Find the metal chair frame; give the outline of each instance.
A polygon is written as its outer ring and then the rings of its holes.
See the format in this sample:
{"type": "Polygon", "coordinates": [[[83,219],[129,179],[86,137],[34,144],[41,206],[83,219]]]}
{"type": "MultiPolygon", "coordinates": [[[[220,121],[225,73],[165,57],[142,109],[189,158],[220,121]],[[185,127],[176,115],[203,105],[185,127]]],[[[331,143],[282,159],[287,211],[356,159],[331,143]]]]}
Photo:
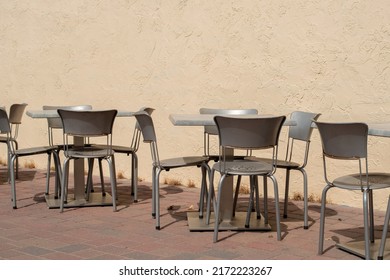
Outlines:
{"type": "MultiPolygon", "coordinates": [[[[69,161],[77,159],[87,159],[89,167],[87,185],[86,199],[88,202],[92,186],[93,159],[106,160],[109,166],[113,207],[113,211],[116,212],[116,178],[114,154],[112,147],[112,130],[115,118],[117,114],[117,110],[94,111],[78,111],[58,109],[57,110],[62,122],[63,132],[64,152],[65,158],[63,166],[61,189],[61,194],[60,211],[63,212],[64,206],[67,200],[68,179],[69,171],[69,161]],[[104,148],[91,145],[75,146],[69,139],[74,137],[81,137],[88,140],[95,137],[105,137],[106,141],[104,148]]],[[[102,186],[102,192],[105,196],[104,184],[102,186]]]]}
{"type": "MultiPolygon", "coordinates": [[[[18,158],[21,157],[42,154],[47,154],[49,158],[53,152],[55,162],[56,172],[56,176],[60,175],[59,174],[58,169],[59,166],[58,155],[54,148],[50,146],[35,147],[22,149],[18,148],[13,138],[11,126],[6,111],[0,109],[0,129],[1,133],[6,134],[8,150],[9,152],[9,165],[8,169],[10,176],[12,203],[13,208],[15,209],[17,208],[16,195],[16,187],[15,164],[18,158]]],[[[49,174],[47,174],[47,180],[46,184],[48,185],[49,179],[49,174]]]]}
{"type": "MultiPolygon", "coordinates": [[[[138,184],[137,180],[138,176],[138,158],[137,153],[139,148],[141,135],[141,130],[137,121],[135,125],[130,146],[125,146],[113,145],[112,148],[116,154],[126,154],[127,156],[131,155],[131,195],[133,195],[135,204],[138,200],[138,184]]],[[[151,115],[154,109],[149,107],[141,107],[138,111],[144,111],[151,115]]],[[[99,161],[100,167],[101,180],[104,185],[104,180],[102,174],[101,161],[99,161]]]]}
{"type": "MultiPolygon", "coordinates": [[[[250,217],[254,201],[256,198],[256,206],[257,218],[260,219],[259,199],[257,177],[260,176],[265,176],[272,179],[274,186],[277,236],[277,240],[281,240],[281,235],[278,190],[278,184],[274,174],[276,170],[275,164],[277,159],[278,149],[278,144],[281,128],[285,120],[286,116],[249,118],[237,117],[215,116],[214,119],[218,129],[220,150],[220,156],[219,161],[214,164],[211,170],[210,177],[210,193],[208,199],[206,224],[210,222],[211,202],[213,199],[215,221],[214,234],[213,241],[217,243],[220,220],[219,214],[223,184],[226,177],[231,176],[249,176],[250,180],[250,199],[247,214],[245,227],[249,228],[250,217]],[[272,150],[272,162],[268,162],[259,160],[243,159],[234,160],[234,158],[226,157],[226,149],[259,150],[272,150]],[[217,170],[221,175],[218,185],[218,196],[216,202],[214,199],[214,174],[217,170]]],[[[268,223],[268,207],[266,202],[268,198],[265,192],[264,199],[265,223],[268,223]]]]}
{"type": "MultiPolygon", "coordinates": [[[[57,143],[54,139],[55,131],[61,130],[61,137],[62,135],[62,122],[60,117],[56,118],[47,118],[48,130],[48,135],[49,145],[56,149],[59,158],[59,152],[64,149],[63,143],[61,144],[57,143]]],[[[45,105],[41,108],[44,110],[59,110],[57,109],[70,110],[81,111],[92,110],[92,105],[85,105],[63,106],[45,105]]],[[[59,177],[58,175],[55,184],[55,198],[59,197],[60,186],[61,182],[61,173],[59,177]]],[[[50,175],[51,161],[51,156],[49,156],[48,163],[48,167],[47,171],[50,175]]],[[[46,187],[46,193],[48,196],[50,186],[48,180],[46,187]]],[[[59,165],[61,165],[60,158],[59,159],[59,165]]],[[[60,167],[59,171],[62,172],[60,167]]]]}
{"type": "MultiPolygon", "coordinates": [[[[12,104],[10,108],[9,117],[10,127],[11,131],[9,140],[13,142],[16,150],[18,149],[18,142],[17,140],[19,131],[19,127],[21,123],[23,115],[25,109],[28,104],[24,103],[20,103],[22,104],[12,104]]],[[[7,143],[8,141],[7,137],[0,137],[0,143],[3,143],[7,145],[7,165],[9,169],[10,163],[10,151],[9,151],[7,143]]],[[[19,162],[17,158],[16,160],[16,178],[18,178],[19,168],[19,162]]],[[[10,172],[8,168],[8,179],[10,183],[10,172]]]]}
{"type": "Polygon", "coordinates": [[[364,123],[333,123],[315,122],[321,136],[323,152],[322,156],[323,160],[324,176],[326,184],[322,192],[320,222],[318,254],[323,254],[326,200],[327,192],[332,188],[337,188],[347,190],[359,190],[362,192],[363,200],[365,259],[371,259],[370,244],[374,242],[374,222],[373,199],[373,190],[386,188],[390,188],[390,173],[369,173],[368,168],[368,154],[367,150],[368,132],[368,126],[364,123]],[[355,174],[349,174],[335,178],[328,172],[327,165],[327,160],[333,160],[358,161],[358,172],[355,174]]]}
{"type": "MultiPolygon", "coordinates": [[[[152,160],[153,164],[152,169],[152,217],[156,219],[155,229],[159,230],[161,229],[160,222],[160,208],[159,185],[159,179],[162,171],[170,171],[170,169],[194,166],[200,167],[202,172],[202,185],[201,189],[202,191],[206,182],[206,175],[209,171],[209,167],[207,164],[208,158],[203,156],[191,156],[172,158],[161,160],[159,156],[156,134],[152,118],[149,114],[144,111],[141,111],[134,114],[141,129],[144,143],[149,143],[150,147],[152,160]]],[[[199,216],[203,218],[203,204],[199,205],[200,211],[199,216]]],[[[201,190],[200,197],[204,195],[201,190]]]]}

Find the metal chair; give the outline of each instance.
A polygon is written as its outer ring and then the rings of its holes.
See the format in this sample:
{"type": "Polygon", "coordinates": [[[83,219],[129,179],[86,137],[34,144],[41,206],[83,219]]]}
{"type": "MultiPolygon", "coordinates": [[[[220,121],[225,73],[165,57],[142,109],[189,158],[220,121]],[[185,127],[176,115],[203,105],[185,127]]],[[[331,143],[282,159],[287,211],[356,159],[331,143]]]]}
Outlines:
{"type": "MultiPolygon", "coordinates": [[[[194,166],[201,167],[202,171],[202,190],[206,180],[206,174],[209,168],[207,164],[208,158],[203,156],[191,156],[172,158],[160,160],[158,150],[156,134],[152,118],[148,113],[142,111],[134,114],[141,129],[144,142],[150,144],[152,160],[153,161],[152,174],[152,215],[156,220],[156,224],[155,229],[160,230],[160,209],[159,186],[159,179],[161,171],[169,171],[172,169],[177,168],[194,166]]],[[[203,207],[201,204],[199,208],[203,207]]]]}
{"type": "MultiPolygon", "coordinates": [[[[278,159],[276,163],[277,169],[286,169],[285,186],[284,213],[282,217],[287,218],[289,192],[290,170],[296,170],[301,172],[303,176],[304,218],[304,229],[308,229],[308,193],[307,174],[305,170],[308,160],[310,144],[310,140],[313,128],[312,123],[318,119],[321,114],[308,112],[295,111],[290,114],[290,119],[296,122],[296,125],[290,126],[288,136],[286,152],[284,160],[278,159]],[[298,152],[294,148],[294,144],[299,142],[305,142],[305,149],[298,152]],[[297,154],[302,155],[300,158],[297,154]]],[[[235,201],[234,210],[236,205],[239,188],[236,188],[235,201]]],[[[261,160],[267,160],[266,158],[261,160]]],[[[264,180],[265,184],[266,180],[264,180]]]]}
{"type": "MultiPolygon", "coordinates": [[[[281,241],[281,235],[279,211],[278,186],[276,178],[273,176],[276,170],[275,163],[277,159],[278,147],[278,141],[281,128],[285,120],[286,116],[249,118],[239,117],[233,117],[215,116],[214,119],[218,129],[220,150],[220,154],[219,161],[213,165],[210,176],[210,193],[208,197],[207,210],[207,223],[209,223],[210,215],[211,201],[214,196],[214,174],[217,170],[221,175],[218,186],[218,196],[216,202],[214,200],[215,224],[213,241],[217,243],[220,220],[219,215],[223,183],[227,176],[249,176],[250,180],[250,200],[247,214],[245,227],[249,228],[250,217],[254,201],[256,199],[257,218],[260,219],[260,217],[257,176],[266,176],[272,180],[274,184],[275,205],[277,233],[277,239],[281,241]],[[272,150],[272,162],[257,160],[244,159],[240,160],[235,160],[226,155],[227,149],[242,150],[272,150]]],[[[265,217],[265,223],[268,223],[268,214],[265,217]]]]}
{"type": "MultiPolygon", "coordinates": [[[[60,117],[56,118],[47,118],[48,129],[48,133],[49,145],[56,149],[57,153],[64,149],[64,145],[55,140],[55,131],[61,131],[61,137],[62,135],[62,122],[60,117]]],[[[45,105],[41,108],[44,110],[56,110],[60,109],[69,110],[81,111],[92,110],[92,105],[86,105],[64,106],[59,106],[45,105]]],[[[62,176],[58,176],[55,185],[55,198],[58,198],[59,193],[60,177],[62,176]]],[[[50,175],[51,160],[51,156],[49,156],[48,169],[47,171],[50,175]]],[[[46,195],[48,195],[50,186],[48,180],[46,187],[46,195]]]]}
{"type": "Polygon", "coordinates": [[[378,260],[383,260],[384,251],[385,247],[388,230],[388,228],[390,221],[390,196],[389,196],[387,209],[385,217],[383,230],[382,234],[381,241],[378,254],[378,260]]]}
{"type": "MultiPolygon", "coordinates": [[[[337,188],[346,190],[361,191],[363,199],[365,259],[371,259],[370,248],[370,243],[374,242],[373,190],[386,188],[390,187],[390,173],[369,173],[368,169],[367,152],[368,128],[367,124],[363,123],[333,123],[315,122],[318,128],[322,142],[323,155],[324,177],[326,185],[322,193],[320,223],[318,255],[323,253],[325,214],[327,192],[332,188],[337,188]],[[354,166],[357,170],[357,173],[340,176],[334,175],[335,169],[328,169],[327,161],[332,159],[337,159],[339,163],[340,160],[357,162],[358,164],[354,166]]],[[[332,162],[335,166],[335,161],[332,162]]]]}
{"type": "Polygon", "coordinates": [[[20,157],[42,154],[47,154],[49,158],[52,152],[55,160],[56,174],[58,174],[58,155],[53,147],[49,146],[36,147],[21,149],[16,149],[16,145],[14,139],[11,135],[12,135],[12,131],[9,119],[7,114],[4,110],[0,110],[0,129],[1,133],[6,134],[8,148],[9,154],[9,168],[11,187],[13,207],[15,209],[17,208],[16,195],[16,187],[15,164],[16,160],[20,157]]]}
{"type": "MultiPolygon", "coordinates": [[[[130,146],[125,146],[113,145],[112,148],[115,153],[126,154],[127,156],[131,155],[131,193],[134,197],[134,202],[138,202],[138,193],[137,189],[138,181],[137,183],[138,175],[138,159],[137,152],[139,148],[141,134],[141,130],[139,126],[138,122],[136,122],[130,146]]],[[[154,109],[149,107],[143,107],[138,111],[143,111],[151,115],[154,109]]],[[[102,174],[101,161],[99,161],[100,167],[101,174],[102,174]]],[[[103,178],[101,175],[101,181],[103,178]]],[[[101,183],[104,184],[104,181],[101,183]]],[[[100,146],[102,145],[97,145],[100,146]]]]}
{"type": "MultiPolygon", "coordinates": [[[[203,140],[204,142],[203,149],[204,147],[204,156],[208,157],[208,160],[216,162],[219,160],[219,151],[213,153],[211,145],[212,137],[216,139],[215,143],[218,145],[218,130],[216,125],[212,126],[204,126],[203,140]]],[[[230,109],[208,108],[200,108],[199,111],[200,114],[223,115],[230,115],[234,116],[239,115],[258,115],[258,109],[230,109]]],[[[207,199],[208,194],[207,193],[207,186],[206,183],[201,191],[202,196],[201,197],[200,205],[203,205],[203,199],[207,199]]],[[[234,155],[234,159],[242,159],[246,157],[251,155],[251,151],[248,150],[243,153],[234,155]]],[[[239,188],[241,183],[241,176],[237,176],[236,190],[237,192],[239,188]]]]}
{"type": "MultiPolygon", "coordinates": [[[[67,196],[69,169],[69,161],[79,159],[87,159],[89,164],[89,168],[87,184],[86,200],[88,201],[92,185],[91,178],[92,178],[93,162],[94,159],[102,159],[107,160],[110,172],[111,186],[113,206],[113,210],[116,211],[116,182],[114,156],[114,152],[112,148],[112,130],[114,121],[117,114],[117,110],[94,111],[77,111],[58,109],[58,113],[62,121],[65,159],[63,165],[61,192],[60,211],[63,212],[64,204],[67,200],[67,196]],[[95,137],[104,137],[106,142],[106,147],[102,148],[91,145],[81,145],[79,146],[73,145],[68,138],[78,137],[83,138],[85,144],[85,141],[95,137]]],[[[103,185],[102,193],[105,194],[103,185]]]]}
{"type": "MultiPolygon", "coordinates": [[[[28,104],[24,103],[20,104],[12,104],[10,108],[9,117],[9,121],[11,126],[11,130],[10,141],[12,141],[16,150],[18,149],[18,143],[17,139],[19,130],[19,126],[21,123],[24,112],[25,109],[28,104]]],[[[0,136],[0,143],[3,143],[7,145],[7,166],[9,167],[10,165],[10,152],[7,144],[8,140],[6,136],[0,136]]],[[[19,164],[18,159],[16,159],[16,178],[18,178],[18,176],[19,164]]],[[[10,172],[8,169],[8,177],[10,181],[10,172]]]]}

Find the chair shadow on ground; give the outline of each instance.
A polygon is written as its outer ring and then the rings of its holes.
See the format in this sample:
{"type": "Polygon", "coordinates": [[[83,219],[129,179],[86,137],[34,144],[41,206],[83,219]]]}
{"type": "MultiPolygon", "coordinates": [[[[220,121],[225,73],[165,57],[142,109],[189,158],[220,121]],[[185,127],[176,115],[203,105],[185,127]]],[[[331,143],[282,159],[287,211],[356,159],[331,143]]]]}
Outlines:
{"type": "MultiPolygon", "coordinates": [[[[283,218],[284,201],[279,201],[280,217],[281,228],[282,234],[282,240],[287,237],[290,231],[304,228],[303,222],[304,220],[304,213],[302,208],[296,205],[295,201],[289,199],[288,206],[288,211],[287,218],[283,218]]],[[[274,199],[268,198],[268,207],[269,223],[271,227],[271,231],[275,231],[276,227],[275,220],[275,203],[274,199]]],[[[309,220],[309,230],[317,221],[310,216],[310,212],[315,212],[320,213],[321,205],[309,205],[308,209],[309,211],[308,222],[309,220]]],[[[246,212],[248,207],[249,199],[248,197],[239,197],[237,204],[237,211],[241,211],[246,212]]],[[[326,211],[326,217],[334,216],[337,215],[337,211],[334,210],[327,206],[326,211]]],[[[262,215],[264,215],[263,208],[264,203],[262,198],[260,198],[260,210],[262,215]]],[[[251,211],[255,211],[254,209],[251,211]]]]}
{"type": "MultiPolygon", "coordinates": [[[[16,185],[18,181],[32,181],[35,177],[37,173],[37,171],[33,169],[26,169],[24,170],[20,169],[18,173],[18,177],[16,180],[16,185]]],[[[5,166],[4,170],[2,167],[1,171],[0,180],[0,184],[8,184],[8,178],[7,169],[5,166]]]]}

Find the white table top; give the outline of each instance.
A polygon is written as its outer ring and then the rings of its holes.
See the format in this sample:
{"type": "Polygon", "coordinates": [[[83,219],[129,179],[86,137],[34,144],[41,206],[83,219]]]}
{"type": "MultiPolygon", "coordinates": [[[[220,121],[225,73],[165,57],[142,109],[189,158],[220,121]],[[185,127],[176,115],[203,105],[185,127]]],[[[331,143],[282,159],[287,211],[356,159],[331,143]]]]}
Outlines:
{"type": "MultiPolygon", "coordinates": [[[[174,126],[214,126],[215,124],[214,119],[213,119],[215,115],[213,114],[172,114],[168,116],[174,126]]],[[[257,115],[251,114],[253,115],[228,115],[226,116],[247,118],[266,117],[271,117],[274,115],[267,115],[263,114],[257,115]]],[[[296,125],[296,122],[291,120],[287,119],[284,124],[286,126],[292,126],[296,125]]]]}
{"type": "Polygon", "coordinates": [[[373,136],[390,137],[390,122],[386,123],[367,123],[369,128],[368,133],[369,135],[373,136]]]}
{"type": "MultiPolygon", "coordinates": [[[[58,118],[59,116],[57,112],[57,110],[29,110],[25,113],[32,118],[58,118]]],[[[134,112],[126,111],[118,111],[117,117],[128,117],[133,116],[134,112]]]]}

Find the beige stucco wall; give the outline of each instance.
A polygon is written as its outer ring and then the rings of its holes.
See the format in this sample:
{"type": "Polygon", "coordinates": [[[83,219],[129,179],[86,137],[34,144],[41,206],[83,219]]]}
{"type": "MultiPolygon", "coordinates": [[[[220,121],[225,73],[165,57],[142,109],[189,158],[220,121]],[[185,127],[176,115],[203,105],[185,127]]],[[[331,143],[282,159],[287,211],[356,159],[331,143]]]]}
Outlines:
{"type": "MultiPolygon", "coordinates": [[[[367,1],[363,0],[327,1],[308,0],[286,1],[282,0],[264,1],[245,0],[217,1],[153,0],[92,1],[15,0],[0,2],[0,105],[8,106],[13,103],[28,102],[28,109],[38,109],[45,104],[91,104],[96,108],[116,108],[120,110],[135,110],[144,105],[156,108],[154,117],[159,139],[161,157],[202,153],[202,128],[174,127],[168,119],[170,113],[196,113],[200,107],[239,108],[253,107],[264,113],[287,114],[295,110],[304,110],[322,113],[321,120],[356,121],[390,121],[390,6],[387,0],[367,1]]],[[[310,193],[318,197],[324,185],[318,132],[314,131],[308,169],[310,193]]],[[[26,116],[20,134],[20,146],[39,145],[47,142],[46,125],[45,120],[34,120],[26,116]]],[[[370,138],[370,169],[390,171],[390,138],[370,138]]],[[[122,144],[129,143],[134,120],[122,118],[115,123],[115,142],[122,144]]],[[[331,202],[361,207],[361,193],[330,192],[331,202]]],[[[150,157],[148,146],[142,145],[140,151],[140,177],[151,181],[150,157]]],[[[185,185],[189,179],[199,182],[199,170],[186,169],[172,171],[161,176],[181,179],[185,185]]],[[[117,169],[129,176],[128,158],[118,156],[117,169]]],[[[293,173],[292,178],[292,191],[302,192],[300,175],[293,173]]],[[[388,191],[374,197],[378,207],[384,209],[388,191]]],[[[39,169],[45,167],[45,158],[32,158],[39,169]]],[[[283,173],[277,172],[282,195],[283,173]]],[[[1,147],[1,157],[5,158],[5,148],[1,147]]],[[[285,129],[282,135],[283,145],[286,134],[285,129]]]]}

